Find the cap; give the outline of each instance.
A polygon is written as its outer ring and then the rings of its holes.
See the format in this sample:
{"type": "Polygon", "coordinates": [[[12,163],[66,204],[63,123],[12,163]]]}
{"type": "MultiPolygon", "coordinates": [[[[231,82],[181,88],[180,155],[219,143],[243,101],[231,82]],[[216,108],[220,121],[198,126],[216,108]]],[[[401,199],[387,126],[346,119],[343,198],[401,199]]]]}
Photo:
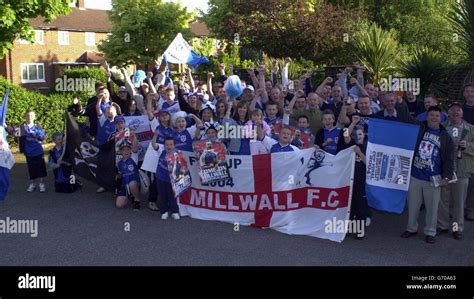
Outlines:
{"type": "Polygon", "coordinates": [[[124,86],[120,86],[118,90],[118,92],[127,92],[127,88],[124,86]]]}
{"type": "Polygon", "coordinates": [[[56,140],[63,137],[63,134],[60,132],[55,132],[54,134],[53,132],[52,139],[55,140],[56,140]]]}
{"type": "Polygon", "coordinates": [[[131,148],[131,144],[128,142],[124,140],[121,144],[120,143],[119,149],[121,149],[125,147],[127,147],[131,148]]]}
{"type": "Polygon", "coordinates": [[[462,110],[463,108],[463,107],[462,103],[458,101],[455,101],[449,104],[449,108],[454,107],[452,106],[457,106],[461,108],[462,110]]]}
{"type": "Polygon", "coordinates": [[[254,87],[252,85],[248,85],[243,89],[245,90],[246,89],[250,89],[253,93],[255,91],[254,87]]]}
{"type": "Polygon", "coordinates": [[[120,122],[125,122],[125,118],[121,115],[119,115],[114,118],[114,123],[116,124],[120,122]]]}

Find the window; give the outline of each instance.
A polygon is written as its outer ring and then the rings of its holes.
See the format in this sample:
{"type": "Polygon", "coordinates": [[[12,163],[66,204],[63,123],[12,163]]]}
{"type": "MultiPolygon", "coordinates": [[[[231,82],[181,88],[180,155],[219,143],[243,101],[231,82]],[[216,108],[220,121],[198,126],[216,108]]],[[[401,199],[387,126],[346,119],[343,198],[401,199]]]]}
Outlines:
{"type": "Polygon", "coordinates": [[[40,44],[43,45],[44,43],[44,31],[42,30],[35,30],[35,42],[36,44],[40,44]]]}
{"type": "Polygon", "coordinates": [[[85,44],[89,46],[95,46],[95,33],[93,32],[86,32],[85,35],[85,44]]]}
{"type": "Polygon", "coordinates": [[[58,44],[61,45],[69,45],[69,32],[65,31],[58,31],[58,44]]]}
{"type": "Polygon", "coordinates": [[[21,64],[22,83],[36,83],[45,82],[44,71],[44,64],[42,63],[30,63],[26,64],[21,64]]]}

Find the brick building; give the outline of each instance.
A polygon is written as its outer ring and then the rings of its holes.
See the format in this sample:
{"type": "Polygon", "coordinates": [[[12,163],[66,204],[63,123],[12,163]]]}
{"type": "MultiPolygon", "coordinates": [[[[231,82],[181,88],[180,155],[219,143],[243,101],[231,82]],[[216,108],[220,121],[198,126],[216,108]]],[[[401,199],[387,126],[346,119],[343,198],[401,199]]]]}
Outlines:
{"type": "MultiPolygon", "coordinates": [[[[12,49],[0,61],[0,74],[12,83],[29,89],[46,91],[53,86],[56,78],[61,76],[65,68],[76,67],[99,67],[102,59],[96,45],[111,32],[112,26],[105,9],[90,9],[87,0],[78,0],[73,5],[71,13],[66,16],[61,16],[49,23],[45,23],[43,17],[31,19],[30,23],[35,31],[35,42],[31,43],[20,40],[16,40],[12,49]]],[[[210,35],[209,31],[205,25],[197,22],[192,22],[189,27],[198,36],[210,35]]]]}

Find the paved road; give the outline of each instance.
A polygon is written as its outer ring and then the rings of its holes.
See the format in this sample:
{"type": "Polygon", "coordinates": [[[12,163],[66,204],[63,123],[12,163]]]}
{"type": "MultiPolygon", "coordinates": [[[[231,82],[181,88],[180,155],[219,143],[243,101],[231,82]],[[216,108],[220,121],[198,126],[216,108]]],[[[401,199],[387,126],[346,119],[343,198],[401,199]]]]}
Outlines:
{"type": "Polygon", "coordinates": [[[48,178],[48,193],[26,193],[27,182],[26,167],[25,163],[17,163],[12,171],[11,189],[6,201],[0,204],[0,219],[38,219],[39,233],[35,239],[28,235],[0,234],[0,265],[49,265],[140,265],[144,266],[161,265],[225,266],[297,265],[364,266],[413,265],[474,266],[474,226],[472,222],[466,224],[464,241],[456,241],[448,235],[437,237],[437,244],[431,245],[424,243],[422,235],[406,240],[399,237],[406,224],[406,212],[403,216],[374,212],[373,222],[366,232],[368,236],[363,241],[347,237],[343,244],[311,237],[286,235],[272,230],[263,230],[250,227],[240,227],[240,232],[235,232],[233,224],[184,218],[179,221],[161,221],[158,212],[153,212],[142,206],[142,210],[135,212],[131,209],[119,210],[115,208],[112,194],[96,194],[94,185],[87,183],[82,191],[71,195],[57,195],[52,190],[52,177],[48,178]],[[125,222],[130,223],[130,232],[125,231],[125,222]]]}

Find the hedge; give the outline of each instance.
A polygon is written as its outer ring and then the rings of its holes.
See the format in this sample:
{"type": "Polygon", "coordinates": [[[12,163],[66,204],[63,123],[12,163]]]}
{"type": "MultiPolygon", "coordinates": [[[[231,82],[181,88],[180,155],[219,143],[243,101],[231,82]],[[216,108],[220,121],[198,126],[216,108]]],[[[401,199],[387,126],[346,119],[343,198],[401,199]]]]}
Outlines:
{"type": "MultiPolygon", "coordinates": [[[[17,126],[23,124],[25,121],[25,112],[30,108],[34,110],[36,114],[36,123],[40,124],[46,133],[46,140],[51,142],[51,136],[55,131],[64,131],[64,122],[63,118],[64,112],[71,103],[71,96],[64,94],[53,94],[47,96],[38,92],[28,90],[24,88],[12,84],[0,75],[0,95],[2,102],[7,89],[10,88],[9,100],[7,109],[6,120],[7,125],[17,126]]],[[[9,136],[9,140],[11,143],[14,139],[9,136]]]]}

